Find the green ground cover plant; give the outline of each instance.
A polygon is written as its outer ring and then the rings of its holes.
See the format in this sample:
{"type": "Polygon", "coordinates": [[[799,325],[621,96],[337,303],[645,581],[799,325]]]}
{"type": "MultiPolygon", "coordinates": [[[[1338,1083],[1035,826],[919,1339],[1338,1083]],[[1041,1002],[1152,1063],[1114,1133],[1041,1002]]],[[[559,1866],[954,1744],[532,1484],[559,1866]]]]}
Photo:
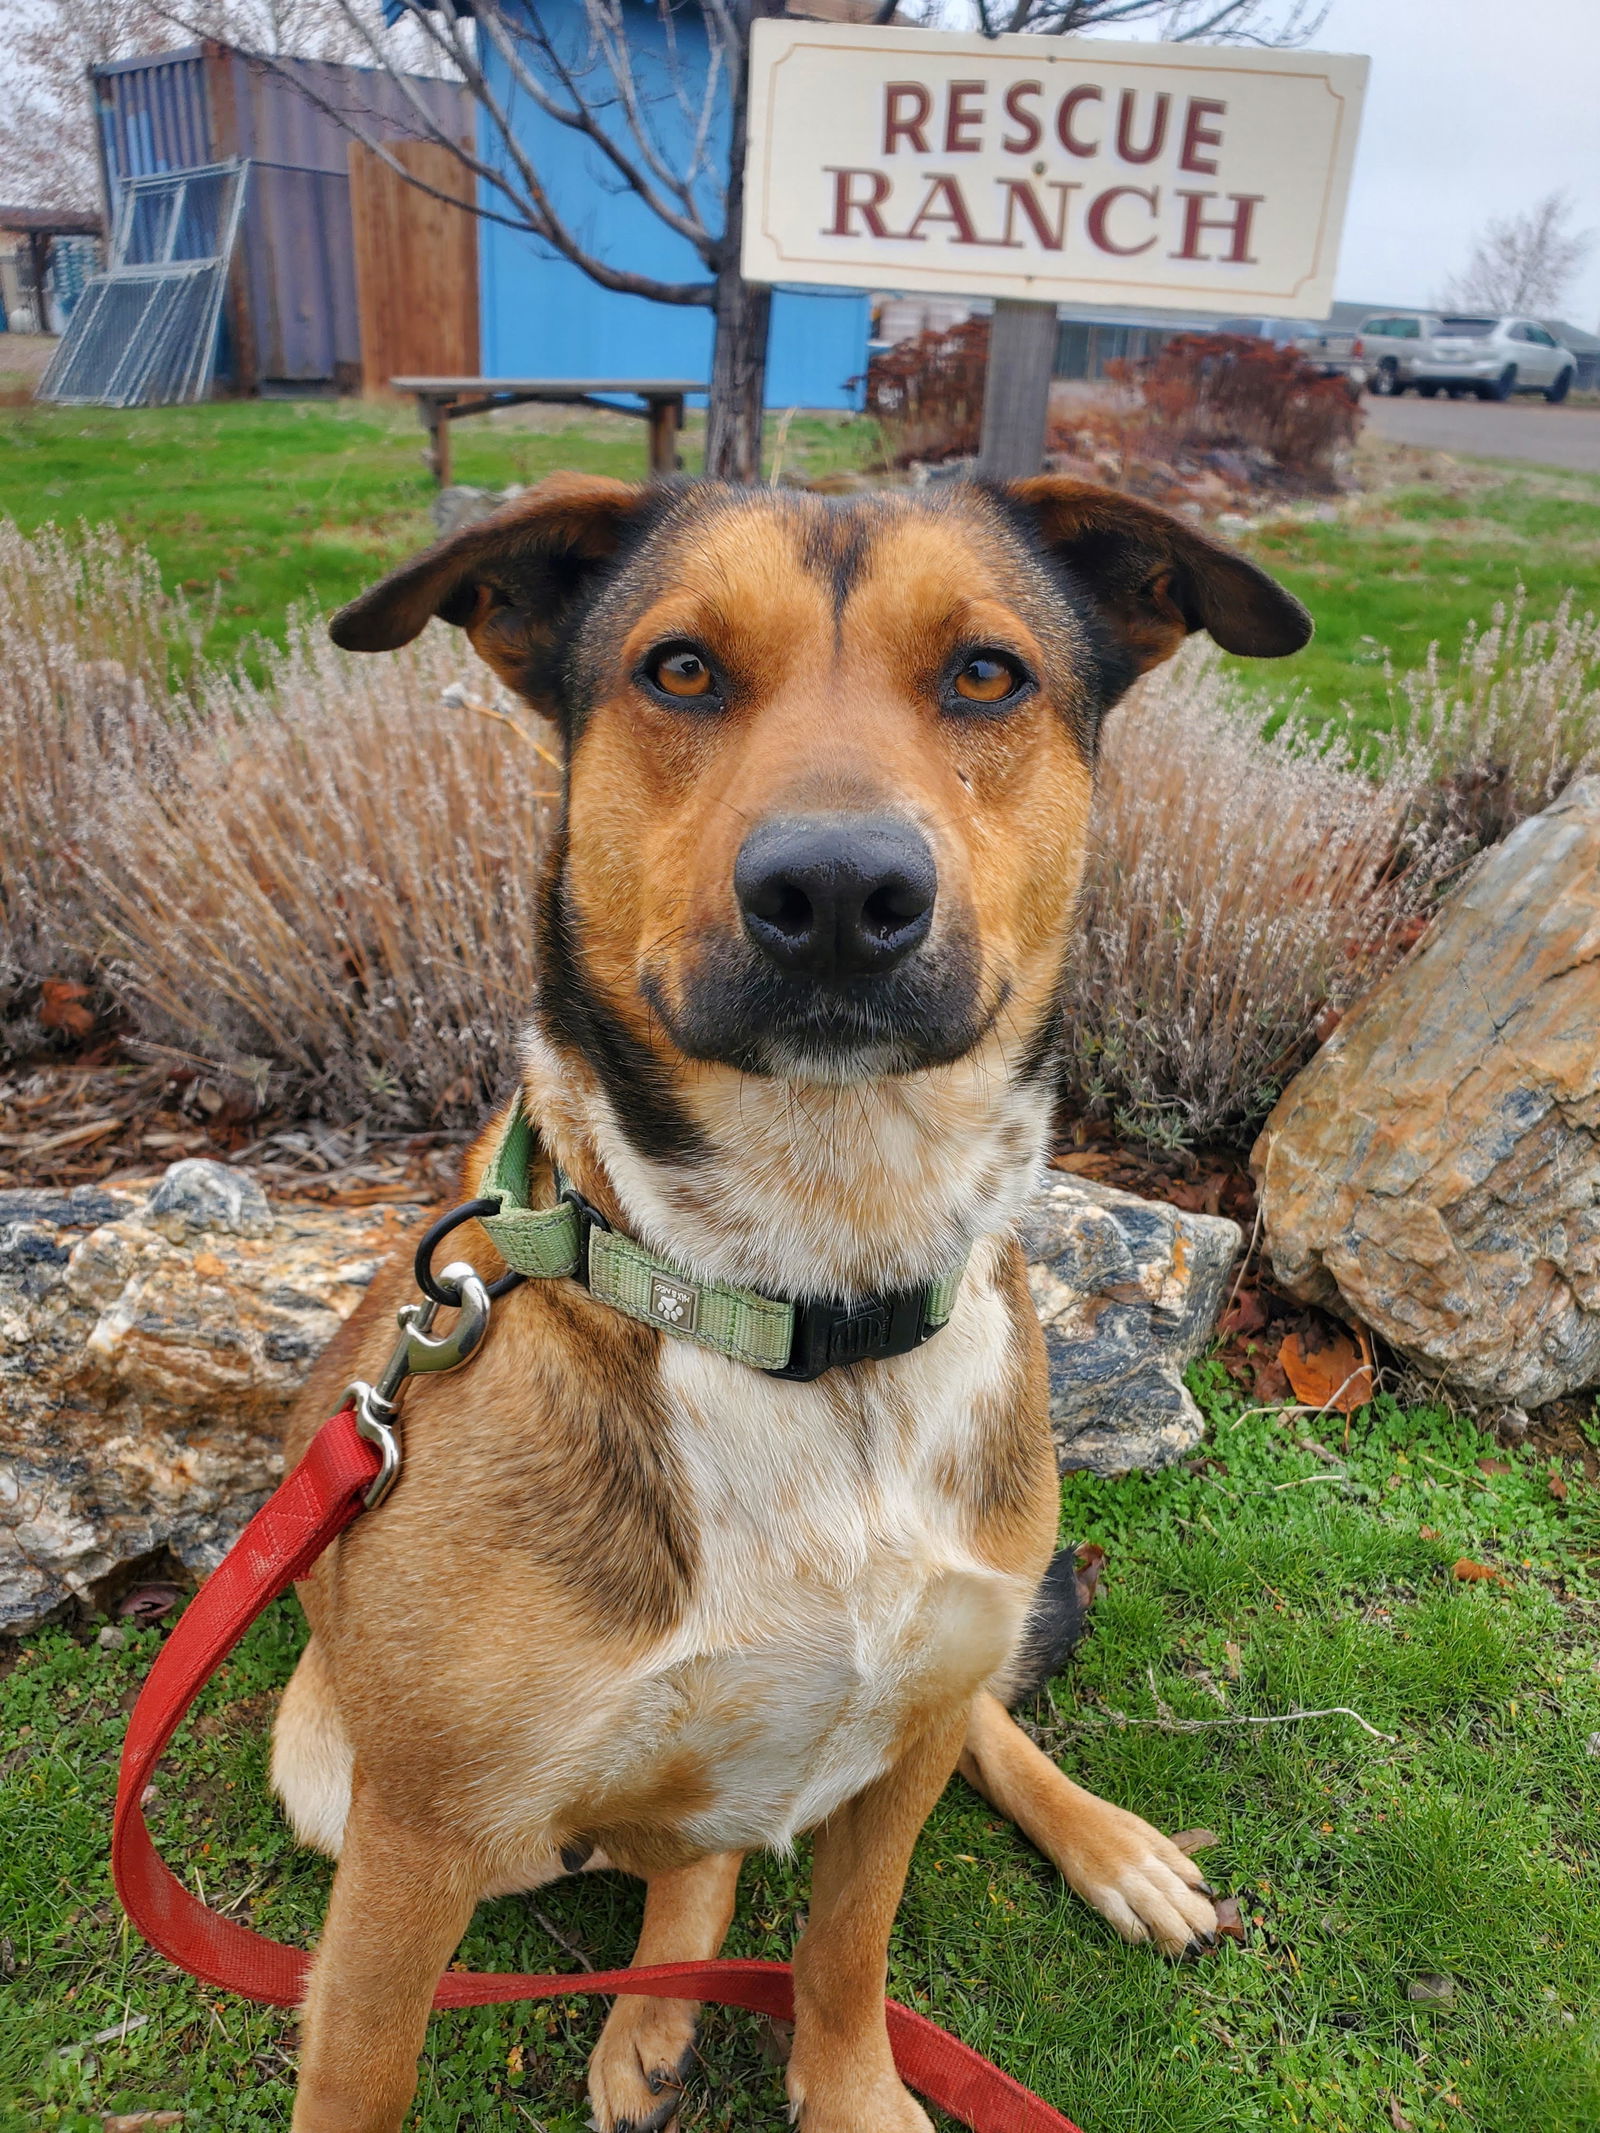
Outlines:
{"type": "MultiPolygon", "coordinates": [[[[1122,1944],[994,1812],[954,1781],[920,1842],[894,1942],[892,1988],[1037,2088],[1092,2133],[1246,2133],[1292,2127],[1347,2133],[1408,2124],[1419,2133],[1593,2133],[1600,2096],[1600,1490],[1569,1465],[1558,1500],[1547,1457],[1515,1451],[1480,1468],[1485,1442],[1470,1422],[1379,1400],[1340,1439],[1336,1420],[1243,1411],[1218,1369],[1202,1365],[1195,1380],[1212,1425],[1210,1454],[1191,1471],[1064,1483],[1062,1536],[1106,1547],[1106,1580],[1081,1652],[1026,1716],[1071,1775],[1168,1827],[1210,1828],[1209,1878],[1239,1896],[1249,1938],[1180,1968],[1122,1944]],[[1344,1705],[1386,1740],[1346,1716],[1240,1723],[1344,1705]],[[1495,1574],[1464,1583],[1459,1562],[1495,1574]]],[[[114,1905],[104,1852],[123,1715],[161,1634],[144,1627],[110,1651],[87,1632],[46,1631],[22,1648],[0,1686],[0,1896],[9,1979],[0,2000],[0,2124],[96,2133],[104,2113],[182,2109],[189,2133],[263,2133],[288,2123],[294,2022],[194,1984],[143,1948],[114,1905]]],[[[161,1774],[152,1820],[168,1858],[213,1902],[279,1938],[314,1938],[331,1870],[292,1847],[265,1791],[267,1725],[303,1633],[295,1609],[281,1602],[225,1668],[161,1774]]],[[[576,2000],[435,2017],[414,2122],[425,2133],[518,2125],[580,2133],[583,2067],[602,2014],[576,2000]]],[[[627,1960],[639,1890],[616,1876],[589,1876],[481,1907],[461,1955],[473,1967],[572,1969],[627,1960]]],[[[779,2041],[759,2021],[713,2013],[683,2111],[684,2133],[780,2124],[779,2041]]],[[[729,1952],[787,1957],[805,1904],[805,1859],[750,1861],[729,1952]]]]}

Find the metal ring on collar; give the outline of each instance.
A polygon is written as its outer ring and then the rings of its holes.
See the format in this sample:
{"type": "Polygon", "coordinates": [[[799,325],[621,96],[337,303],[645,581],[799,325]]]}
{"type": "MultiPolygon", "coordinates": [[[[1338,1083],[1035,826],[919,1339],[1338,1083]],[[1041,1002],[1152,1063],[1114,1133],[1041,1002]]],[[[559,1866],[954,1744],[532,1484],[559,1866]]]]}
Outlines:
{"type": "MultiPolygon", "coordinates": [[[[438,1247],[449,1234],[468,1221],[500,1213],[501,1201],[498,1197],[471,1200],[451,1210],[428,1229],[419,1243],[414,1262],[414,1275],[417,1285],[424,1295],[438,1306],[457,1308],[461,1301],[460,1289],[437,1278],[432,1271],[432,1260],[438,1247]]],[[[510,1270],[486,1286],[489,1299],[498,1299],[528,1278],[514,1269],[510,1270]]]]}

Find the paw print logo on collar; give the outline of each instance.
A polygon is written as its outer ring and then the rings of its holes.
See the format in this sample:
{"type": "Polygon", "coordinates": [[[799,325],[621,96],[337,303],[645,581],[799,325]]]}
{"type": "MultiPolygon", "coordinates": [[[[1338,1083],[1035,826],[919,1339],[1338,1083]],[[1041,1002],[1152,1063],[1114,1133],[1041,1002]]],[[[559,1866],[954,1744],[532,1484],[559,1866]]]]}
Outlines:
{"type": "Polygon", "coordinates": [[[648,1309],[652,1317],[665,1327],[678,1332],[692,1331],[695,1327],[699,1297],[697,1289],[661,1275],[652,1275],[650,1285],[648,1309]]]}

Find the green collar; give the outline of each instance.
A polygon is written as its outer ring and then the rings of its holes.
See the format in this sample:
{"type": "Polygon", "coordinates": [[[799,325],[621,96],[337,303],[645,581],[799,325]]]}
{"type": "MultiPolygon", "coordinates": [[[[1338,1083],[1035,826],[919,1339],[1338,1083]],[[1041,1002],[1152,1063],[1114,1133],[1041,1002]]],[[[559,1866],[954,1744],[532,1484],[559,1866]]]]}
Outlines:
{"type": "Polygon", "coordinates": [[[499,1201],[499,1211],[478,1217],[498,1251],[515,1273],[532,1278],[577,1278],[600,1300],[631,1318],[782,1378],[806,1381],[840,1365],[905,1353],[929,1339],[949,1320],[965,1267],[921,1288],[843,1306],[814,1300],[786,1301],[731,1284],[702,1281],[613,1228],[557,1172],[558,1203],[540,1210],[529,1205],[529,1180],[536,1139],[519,1095],[490,1156],[479,1190],[482,1199],[499,1201]]]}

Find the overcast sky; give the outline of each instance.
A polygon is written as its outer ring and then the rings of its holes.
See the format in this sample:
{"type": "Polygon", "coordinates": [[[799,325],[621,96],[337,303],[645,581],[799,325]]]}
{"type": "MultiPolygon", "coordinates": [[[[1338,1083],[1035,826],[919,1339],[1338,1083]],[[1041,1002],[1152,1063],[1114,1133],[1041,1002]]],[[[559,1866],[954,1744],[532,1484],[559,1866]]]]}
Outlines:
{"type": "MultiPolygon", "coordinates": [[[[1449,274],[1467,263],[1475,235],[1490,217],[1529,206],[1554,189],[1574,197],[1577,227],[1600,229],[1600,0],[1333,0],[1327,20],[1312,42],[1317,50],[1366,53],[1372,64],[1335,295],[1378,305],[1428,306],[1449,274]]],[[[1600,327],[1600,247],[1597,243],[1563,307],[1563,316],[1591,331],[1600,327]]]]}

